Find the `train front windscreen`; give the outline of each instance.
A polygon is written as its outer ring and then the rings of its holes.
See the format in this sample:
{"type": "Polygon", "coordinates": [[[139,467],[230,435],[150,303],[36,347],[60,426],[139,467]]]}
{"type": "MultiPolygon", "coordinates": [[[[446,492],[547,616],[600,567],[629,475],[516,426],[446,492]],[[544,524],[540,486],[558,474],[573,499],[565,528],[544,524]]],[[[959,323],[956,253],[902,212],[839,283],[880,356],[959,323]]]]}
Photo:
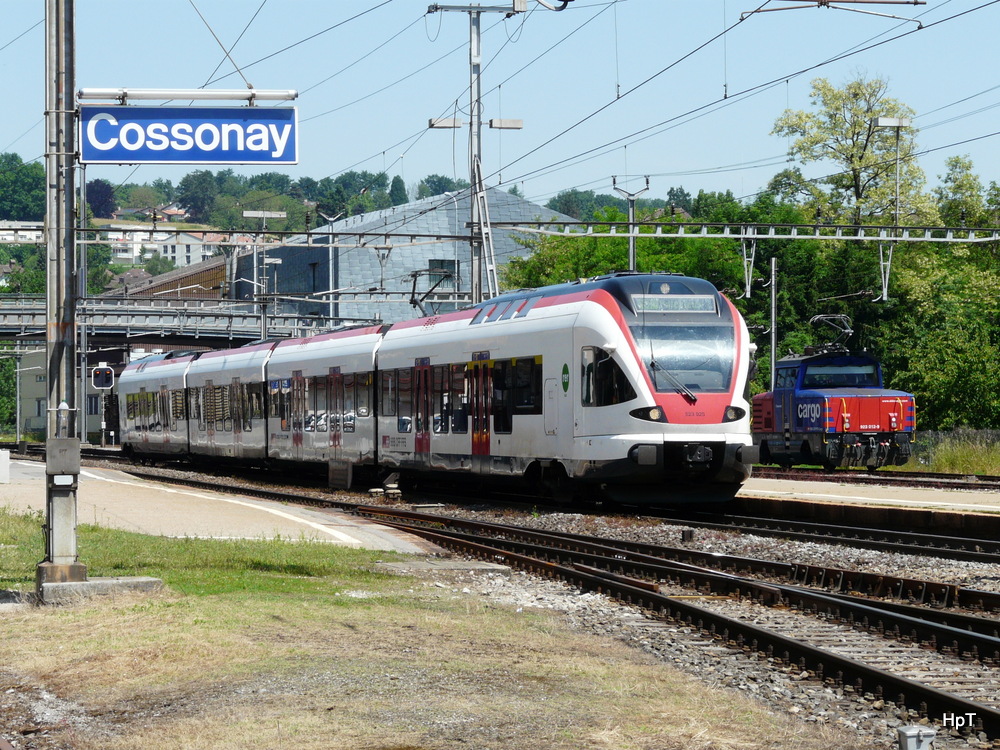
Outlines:
{"type": "Polygon", "coordinates": [[[677,294],[677,282],[652,285],[646,294],[632,294],[632,302],[635,312],[635,322],[629,326],[639,353],[657,392],[678,391],[695,400],[698,392],[716,393],[729,391],[732,382],[735,352],[734,325],[727,311],[719,309],[717,296],[713,294],[677,294]]]}
{"type": "Polygon", "coordinates": [[[734,362],[734,330],[732,325],[677,323],[658,323],[635,326],[631,329],[640,356],[649,373],[655,388],[658,392],[680,391],[688,395],[701,392],[714,393],[729,391],[732,379],[734,362]]]}

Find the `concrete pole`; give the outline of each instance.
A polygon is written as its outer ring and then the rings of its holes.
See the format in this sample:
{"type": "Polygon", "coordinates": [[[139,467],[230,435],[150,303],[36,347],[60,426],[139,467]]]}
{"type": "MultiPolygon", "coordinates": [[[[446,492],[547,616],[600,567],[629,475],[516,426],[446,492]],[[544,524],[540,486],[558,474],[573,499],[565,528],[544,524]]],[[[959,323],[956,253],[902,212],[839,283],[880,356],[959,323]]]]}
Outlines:
{"type": "Polygon", "coordinates": [[[80,444],[75,425],[78,414],[74,373],[76,358],[76,300],[74,206],[75,149],[75,93],[74,0],[46,0],[46,101],[45,126],[47,289],[47,397],[46,492],[47,522],[45,527],[46,557],[38,566],[35,579],[39,593],[43,594],[43,584],[86,580],[86,568],[78,562],[76,529],[77,521],[77,487],[80,465],[80,444]]]}

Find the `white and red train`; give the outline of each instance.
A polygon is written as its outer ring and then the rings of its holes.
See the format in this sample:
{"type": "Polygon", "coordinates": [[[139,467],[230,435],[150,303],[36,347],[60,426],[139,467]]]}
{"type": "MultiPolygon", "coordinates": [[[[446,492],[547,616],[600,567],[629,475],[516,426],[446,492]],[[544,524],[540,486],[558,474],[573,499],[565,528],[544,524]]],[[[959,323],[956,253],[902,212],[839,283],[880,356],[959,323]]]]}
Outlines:
{"type": "Polygon", "coordinates": [[[310,466],[326,471],[333,487],[349,487],[363,476],[370,481],[393,472],[415,477],[444,473],[481,480],[520,479],[562,497],[606,498],[634,502],[683,502],[694,488],[699,499],[732,497],[747,477],[758,454],[751,437],[748,383],[755,350],[738,309],[708,281],[676,275],[623,273],[555,286],[508,293],[464,310],[387,325],[345,330],[303,339],[270,341],[227,350],[152,356],[129,363],[117,381],[123,448],[139,460],[171,456],[310,466]]]}

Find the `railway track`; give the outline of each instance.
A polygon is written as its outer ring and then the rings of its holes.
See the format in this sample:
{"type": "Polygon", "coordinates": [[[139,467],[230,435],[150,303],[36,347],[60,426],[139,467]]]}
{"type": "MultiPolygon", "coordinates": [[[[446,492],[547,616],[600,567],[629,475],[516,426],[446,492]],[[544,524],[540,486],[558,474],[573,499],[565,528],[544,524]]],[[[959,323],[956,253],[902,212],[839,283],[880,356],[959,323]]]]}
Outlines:
{"type": "Polygon", "coordinates": [[[991,564],[1000,563],[1000,539],[985,537],[981,538],[934,533],[922,533],[896,529],[874,528],[844,523],[821,523],[790,519],[704,512],[659,512],[656,518],[698,528],[764,535],[798,540],[848,545],[902,554],[923,555],[991,564]]]}
{"type": "MultiPolygon", "coordinates": [[[[1000,594],[947,584],[822,566],[778,562],[570,534],[541,532],[516,526],[481,522],[398,508],[282,492],[260,487],[239,491],[274,500],[324,506],[355,513],[420,536],[446,549],[564,581],[583,590],[599,592],[645,610],[650,617],[681,624],[717,642],[719,646],[774,665],[779,671],[856,698],[903,721],[927,720],[940,726],[946,716],[973,717],[971,729],[1000,746],[1000,703],[996,696],[1000,670],[1000,594]]],[[[218,490],[218,481],[195,481],[134,470],[134,474],[218,490]]]]}
{"type": "MultiPolygon", "coordinates": [[[[660,549],[657,554],[639,553],[617,542],[537,532],[521,528],[368,507],[356,512],[419,535],[448,549],[560,579],[582,589],[600,592],[646,610],[650,615],[682,623],[753,658],[766,659],[820,685],[863,696],[904,720],[925,719],[941,726],[947,716],[971,716],[972,729],[1000,743],[1000,699],[995,688],[1000,676],[1000,619],[939,611],[940,600],[910,606],[853,595],[835,595],[797,586],[764,581],[676,560],[676,550],[660,549]]],[[[752,561],[750,567],[769,567],[769,577],[780,564],[752,561]]],[[[936,586],[925,581],[921,587],[926,594],[936,586]]]]}
{"type": "MultiPolygon", "coordinates": [[[[694,512],[686,510],[642,508],[634,511],[654,516],[661,520],[695,528],[760,535],[830,544],[839,544],[901,554],[922,555],[989,564],[1000,563],[1000,534],[977,536],[911,531],[907,529],[935,526],[923,520],[926,511],[895,509],[895,528],[865,526],[844,522],[819,523],[815,521],[738,513],[694,512]]],[[[97,448],[83,448],[83,460],[102,461],[128,466],[135,474],[134,465],[113,449],[97,448]]],[[[819,472],[819,476],[850,477],[865,479],[872,476],[861,472],[819,472]]],[[[783,470],[777,474],[798,478],[812,476],[811,471],[783,470]]],[[[29,446],[28,457],[44,457],[44,446],[29,446]]],[[[884,472],[875,478],[882,479],[901,472],[884,472]]],[[[902,476],[901,482],[911,482],[907,477],[920,477],[915,474],[902,476]]],[[[958,481],[954,476],[948,481],[958,481]]],[[[542,507],[533,502],[532,507],[542,507]]]]}

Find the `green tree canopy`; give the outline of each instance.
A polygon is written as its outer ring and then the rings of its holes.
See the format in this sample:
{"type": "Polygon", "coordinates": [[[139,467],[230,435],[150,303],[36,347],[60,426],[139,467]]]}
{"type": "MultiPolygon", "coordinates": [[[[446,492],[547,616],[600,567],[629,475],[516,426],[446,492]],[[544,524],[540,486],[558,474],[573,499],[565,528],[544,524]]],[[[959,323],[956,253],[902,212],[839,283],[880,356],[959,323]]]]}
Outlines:
{"type": "Polygon", "coordinates": [[[465,189],[470,187],[470,182],[460,179],[454,179],[440,175],[428,175],[419,183],[417,193],[417,198],[421,199],[443,194],[449,192],[453,192],[465,189]]]}
{"type": "Polygon", "coordinates": [[[402,205],[408,202],[408,198],[404,182],[401,176],[397,175],[393,177],[389,191],[390,204],[394,206],[402,205]]]}
{"type": "Polygon", "coordinates": [[[0,220],[23,221],[42,221],[45,214],[45,170],[43,164],[36,162],[24,163],[19,155],[12,153],[1,153],[0,158],[0,220]]]}
{"type": "Polygon", "coordinates": [[[117,206],[114,188],[108,180],[97,179],[87,182],[86,193],[87,204],[95,218],[112,218],[117,206]]]}
{"type": "Polygon", "coordinates": [[[811,98],[815,106],[813,111],[785,111],[775,123],[772,134],[793,139],[788,152],[803,164],[826,162],[833,171],[818,182],[828,186],[828,216],[841,206],[845,214],[840,217],[843,222],[888,223],[894,213],[897,160],[899,167],[900,204],[907,207],[904,216],[926,205],[918,196],[925,179],[914,158],[916,129],[912,127],[879,127],[877,118],[884,117],[913,119],[913,110],[887,95],[888,85],[883,79],[862,76],[839,88],[822,78],[813,80],[811,98]]]}
{"type": "Polygon", "coordinates": [[[953,227],[971,226],[976,227],[986,225],[986,201],[981,181],[973,171],[973,166],[969,157],[953,156],[946,160],[947,172],[942,178],[941,185],[934,190],[942,220],[946,226],[953,227]]]}
{"type": "Polygon", "coordinates": [[[178,200],[195,221],[202,222],[207,221],[216,198],[219,193],[219,185],[210,170],[199,170],[187,174],[178,185],[177,194],[178,200]]]}

